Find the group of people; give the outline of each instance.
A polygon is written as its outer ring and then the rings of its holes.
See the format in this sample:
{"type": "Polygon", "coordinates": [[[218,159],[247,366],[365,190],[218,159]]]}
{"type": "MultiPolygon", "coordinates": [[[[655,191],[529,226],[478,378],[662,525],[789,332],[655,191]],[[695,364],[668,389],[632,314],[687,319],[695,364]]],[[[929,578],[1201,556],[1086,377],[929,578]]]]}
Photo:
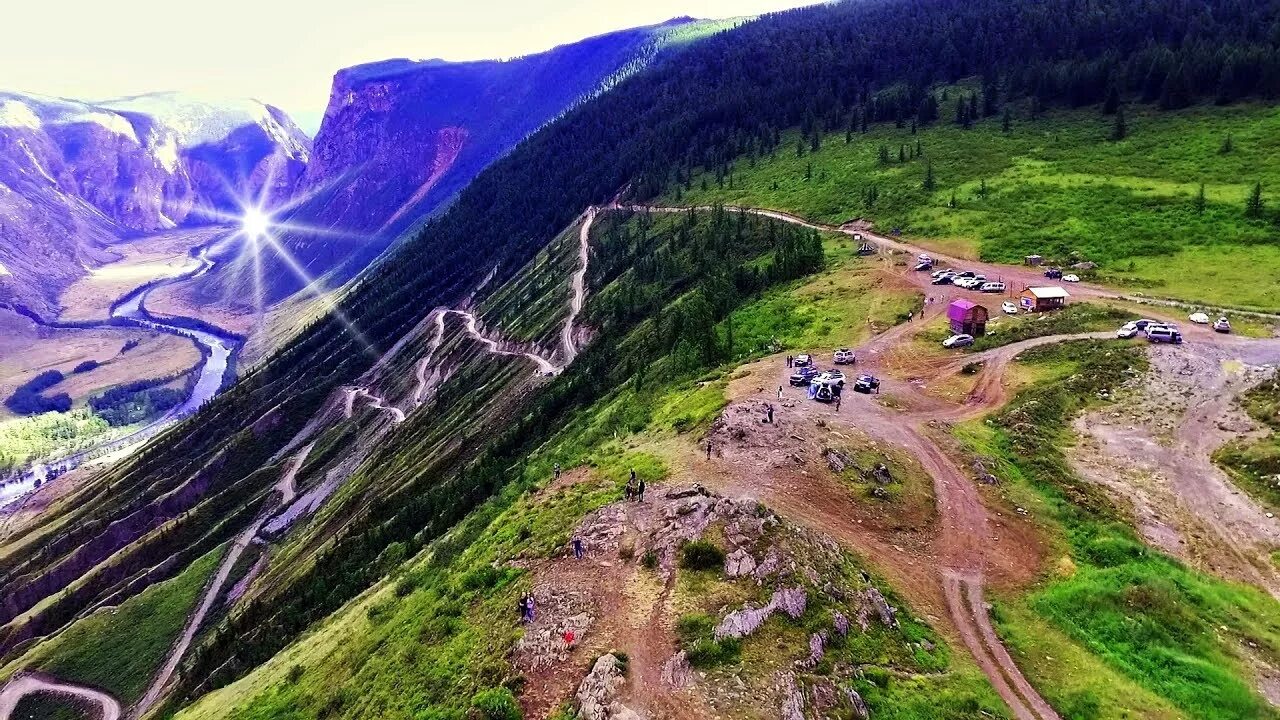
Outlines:
{"type": "Polygon", "coordinates": [[[630,469],[630,476],[625,489],[625,496],[627,500],[633,500],[637,502],[643,502],[646,488],[646,482],[642,479],[638,479],[635,469],[630,469]]]}
{"type": "Polygon", "coordinates": [[[536,604],[532,592],[524,592],[521,596],[518,602],[518,610],[521,616],[521,623],[532,623],[536,618],[536,604]]]}

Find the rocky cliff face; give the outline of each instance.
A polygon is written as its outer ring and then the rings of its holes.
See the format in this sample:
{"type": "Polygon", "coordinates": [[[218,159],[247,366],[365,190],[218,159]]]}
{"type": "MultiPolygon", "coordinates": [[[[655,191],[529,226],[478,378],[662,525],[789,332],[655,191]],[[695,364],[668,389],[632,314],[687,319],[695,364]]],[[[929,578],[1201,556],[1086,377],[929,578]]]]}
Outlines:
{"type": "MultiPolygon", "coordinates": [[[[294,231],[283,240],[313,276],[331,272],[330,282],[346,281],[407,230],[440,208],[487,165],[511,149],[519,141],[582,100],[640,68],[652,59],[672,28],[697,21],[685,18],[658,26],[628,30],[592,38],[537,54],[504,61],[464,62],[391,60],[345,69],[335,75],[330,100],[300,191],[315,194],[290,216],[297,223],[345,231],[348,239],[336,241],[332,233],[320,236],[294,231]]],[[[277,298],[297,289],[298,284],[286,281],[288,271],[266,274],[282,280],[274,290],[277,298]]]]}
{"type": "Polygon", "coordinates": [[[88,268],[112,258],[108,244],[121,236],[210,221],[210,211],[235,211],[234,194],[257,194],[269,183],[268,193],[277,197],[291,194],[302,177],[310,154],[309,140],[282,111],[253,100],[212,104],[173,92],[90,104],[34,95],[0,92],[0,262],[9,272],[0,276],[0,301],[21,302],[48,311],[63,287],[88,268]]]}

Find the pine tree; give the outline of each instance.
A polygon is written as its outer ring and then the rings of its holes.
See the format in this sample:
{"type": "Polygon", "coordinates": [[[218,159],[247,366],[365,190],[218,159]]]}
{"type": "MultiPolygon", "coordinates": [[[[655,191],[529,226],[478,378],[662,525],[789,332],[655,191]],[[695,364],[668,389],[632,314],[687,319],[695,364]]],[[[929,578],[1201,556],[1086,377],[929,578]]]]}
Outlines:
{"type": "Polygon", "coordinates": [[[1256,183],[1246,203],[1246,217],[1257,219],[1263,217],[1264,209],[1264,203],[1262,195],[1262,188],[1260,183],[1256,183]]]}
{"type": "Polygon", "coordinates": [[[1123,106],[1117,108],[1112,131],[1110,137],[1111,141],[1117,141],[1122,140],[1127,137],[1128,131],[1127,125],[1125,119],[1123,106]]]}
{"type": "Polygon", "coordinates": [[[933,191],[936,186],[934,175],[931,162],[927,163],[926,175],[922,184],[922,188],[927,191],[933,191]]]}
{"type": "Polygon", "coordinates": [[[923,156],[921,141],[917,138],[915,145],[915,149],[914,153],[917,158],[923,156]]]}
{"type": "Polygon", "coordinates": [[[816,129],[811,136],[810,147],[811,152],[816,152],[820,149],[821,143],[820,134],[816,129]]]}
{"type": "Polygon", "coordinates": [[[968,110],[968,116],[970,123],[975,122],[978,118],[978,103],[976,94],[970,94],[968,102],[969,105],[968,110]]]}
{"type": "Polygon", "coordinates": [[[978,195],[980,198],[985,200],[988,196],[989,191],[988,189],[987,182],[985,178],[981,180],[980,187],[978,191],[978,195]]]}
{"type": "Polygon", "coordinates": [[[915,118],[912,118],[910,126],[910,134],[913,136],[917,134],[917,122],[915,118]]]}
{"type": "Polygon", "coordinates": [[[1204,183],[1200,183],[1194,205],[1197,214],[1202,214],[1206,208],[1206,202],[1205,187],[1204,183]]]}
{"type": "Polygon", "coordinates": [[[1219,150],[1219,154],[1228,154],[1232,152],[1234,148],[1232,136],[1228,133],[1222,143],[1219,150]]]}
{"type": "Polygon", "coordinates": [[[887,145],[881,144],[879,151],[879,160],[880,164],[885,165],[889,164],[890,158],[889,151],[887,145]]]}
{"type": "Polygon", "coordinates": [[[898,163],[905,163],[907,159],[905,145],[900,145],[898,156],[898,163]]]}
{"type": "Polygon", "coordinates": [[[1007,133],[1011,132],[1012,124],[1012,112],[1007,106],[1004,110],[1002,120],[1002,132],[1007,133]]]}
{"type": "Polygon", "coordinates": [[[805,176],[805,180],[808,181],[812,179],[812,170],[813,166],[811,161],[806,166],[805,176]]]}
{"type": "Polygon", "coordinates": [[[992,117],[997,113],[998,107],[998,92],[996,79],[994,75],[990,74],[984,74],[983,81],[982,95],[983,101],[983,117],[992,117]]]}
{"type": "Polygon", "coordinates": [[[1112,115],[1120,108],[1121,100],[1118,87],[1114,79],[1109,88],[1108,93],[1102,107],[1102,111],[1104,115],[1112,115]]]}
{"type": "Polygon", "coordinates": [[[953,209],[957,207],[956,196],[953,190],[951,194],[948,205],[949,208],[953,209]]]}

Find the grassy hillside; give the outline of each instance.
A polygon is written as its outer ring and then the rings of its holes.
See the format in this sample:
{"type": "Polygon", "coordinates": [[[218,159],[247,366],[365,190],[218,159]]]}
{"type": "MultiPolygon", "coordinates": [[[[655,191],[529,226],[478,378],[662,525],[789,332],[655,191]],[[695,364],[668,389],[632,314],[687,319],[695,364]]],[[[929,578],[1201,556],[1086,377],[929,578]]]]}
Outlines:
{"type": "Polygon", "coordinates": [[[108,691],[126,705],[139,699],[170,648],[180,633],[206,582],[212,574],[222,554],[221,548],[208,553],[187,567],[180,575],[151,587],[114,608],[100,610],[79,620],[50,640],[38,644],[17,660],[0,670],[5,675],[21,669],[38,669],[70,682],[82,683],[108,691]]]}
{"type": "Polygon", "coordinates": [[[1032,120],[1026,102],[1014,107],[1008,132],[997,115],[966,129],[949,121],[948,110],[966,88],[950,86],[940,122],[915,130],[873,123],[866,133],[838,131],[825,134],[816,150],[796,132],[786,134],[774,154],[737,160],[728,176],[706,173],[692,176],[684,189],[667,197],[686,203],[722,202],[787,210],[820,221],[837,224],[856,218],[872,219],[881,233],[900,228],[904,236],[947,253],[1018,264],[1026,254],[1041,254],[1054,263],[1093,261],[1101,267],[1091,277],[1143,293],[1205,303],[1274,311],[1280,308],[1273,281],[1280,269],[1280,233],[1272,219],[1273,193],[1280,192],[1280,109],[1267,105],[1199,106],[1171,113],[1136,104],[1127,108],[1128,137],[1111,142],[1114,119],[1095,108],[1050,111],[1032,120]],[[1246,217],[1246,202],[1256,182],[1263,187],[1264,218],[1246,217]],[[931,166],[935,184],[932,191],[923,188],[931,166]],[[1196,202],[1203,183],[1205,204],[1196,202]]]}

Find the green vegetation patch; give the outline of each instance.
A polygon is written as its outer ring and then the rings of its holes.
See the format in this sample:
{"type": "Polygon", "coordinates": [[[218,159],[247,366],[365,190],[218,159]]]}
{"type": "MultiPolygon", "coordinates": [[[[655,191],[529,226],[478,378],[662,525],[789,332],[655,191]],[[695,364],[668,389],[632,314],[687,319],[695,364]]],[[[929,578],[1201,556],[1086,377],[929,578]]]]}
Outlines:
{"type": "Polygon", "coordinates": [[[1238,438],[1221,447],[1214,455],[1214,460],[1230,473],[1234,481],[1255,497],[1271,507],[1280,507],[1280,380],[1273,378],[1258,385],[1240,398],[1241,407],[1253,418],[1270,431],[1264,438],[1238,438]]]}
{"type": "Polygon", "coordinates": [[[113,609],[101,610],[76,622],[54,639],[40,644],[5,669],[6,673],[24,669],[39,669],[64,680],[81,683],[100,688],[110,693],[127,705],[140,698],[194,609],[205,584],[216,568],[223,553],[221,547],[202,556],[176,577],[152,586],[113,609]]]}
{"type": "MultiPolygon", "coordinates": [[[[1074,476],[1061,449],[1069,439],[1069,423],[1104,391],[1113,394],[1119,382],[1144,368],[1144,357],[1136,350],[1105,342],[1084,341],[1032,349],[1020,358],[1027,364],[1076,365],[1074,374],[1025,389],[980,432],[970,429],[960,434],[963,439],[981,441],[976,450],[996,463],[997,473],[1014,492],[1030,493],[1036,500],[1037,515],[1058,533],[1065,556],[1058,564],[1054,576],[1024,599],[1008,599],[1016,615],[1032,611],[1111,670],[1173,706],[1195,719],[1275,717],[1275,712],[1251,687],[1249,667],[1240,649],[1251,641],[1259,654],[1274,661],[1280,645],[1280,606],[1256,589],[1233,585],[1194,571],[1143,544],[1128,519],[1101,489],[1074,476]]],[[[1076,702],[1082,717],[1123,717],[1123,707],[1104,708],[1089,699],[1110,696],[1104,677],[1086,684],[1071,670],[1057,665],[1038,684],[1060,708],[1076,702]],[[1060,695],[1053,676],[1059,672],[1072,676],[1073,696],[1060,695]]],[[[1023,633],[1017,637],[1019,647],[1030,657],[1050,655],[1039,638],[1023,633]]],[[[1127,709],[1144,713],[1161,710],[1136,695],[1127,709]]]]}
{"type": "Polygon", "coordinates": [[[831,132],[798,153],[798,134],[786,133],[773,153],[737,161],[728,172],[696,174],[679,193],[681,203],[724,203],[776,208],[835,225],[857,217],[872,220],[882,233],[894,228],[940,250],[1005,263],[1020,263],[1026,254],[1040,254],[1053,263],[1068,264],[1085,260],[1099,263],[1098,279],[1160,296],[1249,309],[1280,310],[1270,286],[1280,267],[1280,254],[1270,216],[1250,217],[1246,202],[1256,183],[1262,183],[1264,207],[1280,184],[1280,155],[1273,151],[1280,115],[1274,107],[1246,104],[1227,108],[1200,106],[1172,112],[1134,105],[1127,110],[1129,134],[1121,143],[1108,140],[1114,119],[1091,109],[1051,111],[1032,119],[1027,103],[1013,106],[1009,131],[998,116],[965,127],[950,122],[946,111],[961,93],[952,87],[941,121],[917,129],[872,123],[865,132],[831,132]],[[931,168],[934,188],[924,187],[931,168]]]}

